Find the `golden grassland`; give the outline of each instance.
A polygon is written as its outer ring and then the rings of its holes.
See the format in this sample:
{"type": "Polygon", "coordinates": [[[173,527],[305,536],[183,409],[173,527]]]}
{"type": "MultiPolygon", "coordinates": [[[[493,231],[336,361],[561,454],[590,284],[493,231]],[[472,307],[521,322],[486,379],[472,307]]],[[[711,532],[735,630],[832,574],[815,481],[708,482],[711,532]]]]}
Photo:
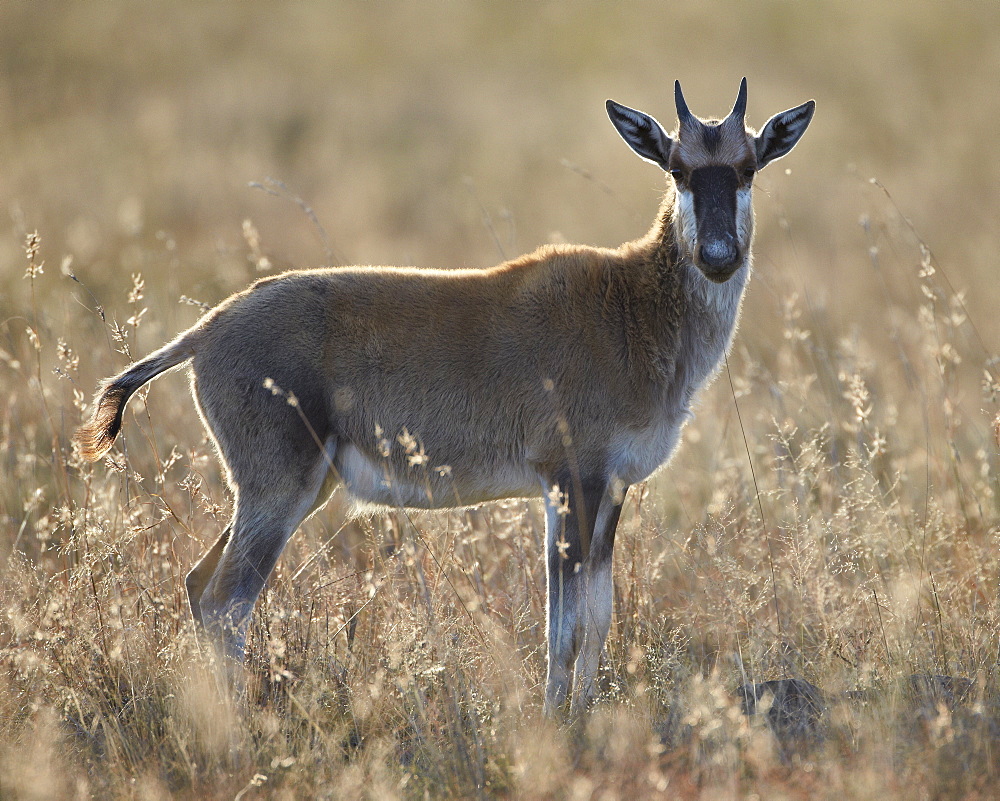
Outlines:
{"type": "Polygon", "coordinates": [[[733,3],[530,4],[5,4],[0,7],[0,132],[4,221],[0,234],[0,798],[992,798],[1000,787],[998,444],[993,429],[1000,379],[996,282],[1000,12],[995,3],[733,3]],[[694,112],[725,114],[743,74],[749,76],[751,124],[814,96],[818,115],[795,153],[759,177],[756,268],[730,363],[702,398],[673,464],[630,492],[617,539],[615,612],[597,708],[575,726],[559,727],[540,716],[544,660],[542,522],[537,503],[517,500],[465,511],[402,514],[345,523],[338,498],[294,537],[256,610],[249,646],[247,699],[221,696],[189,622],[182,576],[227,520],[229,497],[180,373],[166,376],[133,400],[113,460],[84,466],[68,446],[97,382],[194,322],[201,311],[258,276],[286,267],[343,262],[482,267],[552,240],[610,245],[643,234],[655,211],[663,178],[628,152],[603,115],[606,96],[672,120],[670,82],[679,77],[694,112]],[[773,679],[801,679],[823,692],[816,714],[797,717],[775,700],[750,717],[736,688],[773,679]]]}

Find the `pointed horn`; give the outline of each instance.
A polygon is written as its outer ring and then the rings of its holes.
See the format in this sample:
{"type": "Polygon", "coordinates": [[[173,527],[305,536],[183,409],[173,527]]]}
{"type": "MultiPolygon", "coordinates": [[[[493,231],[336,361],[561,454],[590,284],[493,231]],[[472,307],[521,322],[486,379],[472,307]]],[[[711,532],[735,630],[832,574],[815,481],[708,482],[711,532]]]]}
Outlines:
{"type": "Polygon", "coordinates": [[[694,117],[691,113],[685,101],[679,80],[675,80],[675,103],[679,122],[681,127],[684,127],[692,122],[696,121],[694,117]]]}
{"type": "Polygon", "coordinates": [[[737,99],[732,110],[726,120],[735,120],[741,124],[745,124],[745,117],[747,97],[747,81],[744,76],[741,83],[737,99]]]}

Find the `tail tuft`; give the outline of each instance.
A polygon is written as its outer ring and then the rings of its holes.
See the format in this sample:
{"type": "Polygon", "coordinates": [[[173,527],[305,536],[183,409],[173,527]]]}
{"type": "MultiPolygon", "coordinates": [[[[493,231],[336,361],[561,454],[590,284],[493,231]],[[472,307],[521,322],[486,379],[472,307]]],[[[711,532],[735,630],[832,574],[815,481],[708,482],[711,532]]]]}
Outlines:
{"type": "Polygon", "coordinates": [[[125,405],[134,392],[161,373],[186,361],[193,356],[201,334],[200,329],[196,326],[132,366],[117,376],[104,382],[101,386],[95,401],[95,408],[90,420],[78,428],[73,439],[81,456],[88,461],[95,461],[105,455],[111,448],[121,428],[125,405]]]}
{"type": "Polygon", "coordinates": [[[124,386],[115,381],[104,388],[100,394],[95,408],[90,420],[78,428],[74,435],[73,440],[81,456],[88,461],[96,461],[106,454],[112,447],[121,427],[123,413],[126,402],[132,393],[124,386]]]}

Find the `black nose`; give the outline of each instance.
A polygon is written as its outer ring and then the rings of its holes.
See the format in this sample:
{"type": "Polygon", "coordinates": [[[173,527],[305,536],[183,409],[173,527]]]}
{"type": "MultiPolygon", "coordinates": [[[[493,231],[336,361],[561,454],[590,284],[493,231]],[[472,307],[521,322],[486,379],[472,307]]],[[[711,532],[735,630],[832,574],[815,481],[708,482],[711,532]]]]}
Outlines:
{"type": "Polygon", "coordinates": [[[739,251],[733,238],[728,237],[712,239],[702,242],[699,248],[700,261],[707,267],[720,270],[734,266],[739,258],[739,251]]]}

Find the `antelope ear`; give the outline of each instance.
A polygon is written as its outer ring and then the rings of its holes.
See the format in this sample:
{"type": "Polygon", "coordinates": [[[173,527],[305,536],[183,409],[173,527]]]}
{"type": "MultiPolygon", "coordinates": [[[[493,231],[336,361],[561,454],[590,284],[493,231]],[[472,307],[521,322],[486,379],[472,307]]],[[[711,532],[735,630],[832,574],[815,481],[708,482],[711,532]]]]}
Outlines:
{"type": "Polygon", "coordinates": [[[767,122],[755,141],[758,169],[762,168],[768,163],[784,156],[795,146],[807,128],[814,114],[815,102],[811,100],[799,106],[775,115],[767,122]]]}
{"type": "Polygon", "coordinates": [[[670,152],[673,142],[659,123],[651,116],[608,99],[606,103],[607,112],[616,129],[631,149],[643,159],[656,164],[666,171],[670,152]]]}

